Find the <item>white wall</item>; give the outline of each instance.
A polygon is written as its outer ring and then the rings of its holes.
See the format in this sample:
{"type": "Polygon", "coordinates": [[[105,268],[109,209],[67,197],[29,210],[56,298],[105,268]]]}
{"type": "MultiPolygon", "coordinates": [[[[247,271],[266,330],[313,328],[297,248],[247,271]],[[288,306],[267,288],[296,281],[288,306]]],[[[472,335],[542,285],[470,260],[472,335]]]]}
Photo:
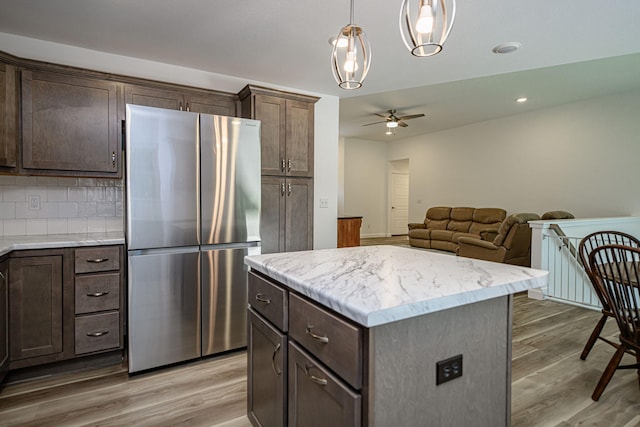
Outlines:
{"type": "Polygon", "coordinates": [[[339,101],[337,97],[271,84],[267,82],[254,81],[141,59],[117,55],[3,33],[0,33],[0,49],[19,57],[85,68],[117,74],[133,76],[167,82],[236,93],[248,83],[317,96],[321,98],[315,106],[314,127],[315,136],[314,223],[314,248],[337,247],[337,173],[339,101]],[[320,197],[329,199],[329,208],[318,209],[320,197]]]}
{"type": "Polygon", "coordinates": [[[352,139],[345,139],[344,156],[344,214],[351,215],[363,215],[363,222],[361,228],[361,237],[383,237],[387,235],[387,170],[388,166],[387,155],[387,142],[352,139]]]}
{"type": "Polygon", "coordinates": [[[362,230],[363,237],[387,234],[387,170],[389,161],[409,159],[410,182],[409,197],[409,222],[422,222],[427,207],[439,205],[484,207],[502,207],[510,213],[521,212],[543,213],[549,210],[567,210],[582,218],[640,215],[640,90],[628,93],[612,95],[476,124],[389,143],[346,139],[344,150],[344,204],[346,213],[363,215],[368,227],[362,230]]]}

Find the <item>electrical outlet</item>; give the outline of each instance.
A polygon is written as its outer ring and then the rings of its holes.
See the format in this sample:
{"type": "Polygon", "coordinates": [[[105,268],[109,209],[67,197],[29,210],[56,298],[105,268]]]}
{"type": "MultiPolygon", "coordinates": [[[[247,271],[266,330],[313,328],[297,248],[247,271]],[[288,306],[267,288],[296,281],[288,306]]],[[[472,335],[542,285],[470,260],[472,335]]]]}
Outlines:
{"type": "Polygon", "coordinates": [[[39,210],[40,208],[40,196],[38,195],[29,195],[28,198],[28,209],[31,210],[39,210]]]}
{"type": "Polygon", "coordinates": [[[328,206],[329,202],[327,198],[320,198],[319,203],[320,201],[320,208],[328,208],[328,206]]]}
{"type": "Polygon", "coordinates": [[[440,361],[436,363],[436,386],[441,384],[462,376],[463,370],[463,357],[460,353],[460,355],[454,356],[445,360],[440,361]]]}

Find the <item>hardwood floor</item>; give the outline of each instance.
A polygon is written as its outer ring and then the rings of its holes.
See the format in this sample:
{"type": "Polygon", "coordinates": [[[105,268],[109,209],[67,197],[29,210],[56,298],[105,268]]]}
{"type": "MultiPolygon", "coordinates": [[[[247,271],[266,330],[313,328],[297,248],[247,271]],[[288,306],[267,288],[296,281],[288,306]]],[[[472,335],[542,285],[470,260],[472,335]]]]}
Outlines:
{"type": "MultiPolygon", "coordinates": [[[[122,365],[85,372],[67,374],[5,385],[0,394],[0,426],[207,426],[238,427],[251,425],[246,416],[246,356],[244,352],[236,353],[129,377],[122,365]]],[[[524,293],[514,297],[513,330],[512,423],[513,427],[536,426],[640,426],[640,392],[637,373],[633,370],[618,370],[598,403],[589,397],[614,350],[606,344],[598,341],[586,361],[580,361],[579,355],[586,340],[599,317],[598,313],[549,301],[529,300],[524,293]]],[[[614,340],[617,335],[615,323],[611,320],[604,329],[614,340]]],[[[624,363],[634,363],[633,359],[625,354],[624,363]]]]}

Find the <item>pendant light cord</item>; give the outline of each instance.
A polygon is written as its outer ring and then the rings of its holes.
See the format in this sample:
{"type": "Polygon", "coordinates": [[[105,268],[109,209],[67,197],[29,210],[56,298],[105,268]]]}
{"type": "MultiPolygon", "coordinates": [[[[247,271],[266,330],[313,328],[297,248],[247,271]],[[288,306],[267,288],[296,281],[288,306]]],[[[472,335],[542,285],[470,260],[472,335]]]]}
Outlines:
{"type": "Polygon", "coordinates": [[[350,24],[353,25],[354,23],[354,0],[351,0],[350,13],[350,24]]]}

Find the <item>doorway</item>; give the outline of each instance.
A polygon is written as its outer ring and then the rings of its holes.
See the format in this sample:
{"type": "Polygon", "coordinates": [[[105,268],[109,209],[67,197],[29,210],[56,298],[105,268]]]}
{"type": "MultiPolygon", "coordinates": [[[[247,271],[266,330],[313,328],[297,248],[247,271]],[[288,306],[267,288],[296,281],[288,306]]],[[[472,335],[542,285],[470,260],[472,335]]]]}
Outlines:
{"type": "Polygon", "coordinates": [[[402,160],[390,161],[389,194],[390,192],[390,228],[390,235],[407,235],[409,192],[409,159],[402,160]]]}

